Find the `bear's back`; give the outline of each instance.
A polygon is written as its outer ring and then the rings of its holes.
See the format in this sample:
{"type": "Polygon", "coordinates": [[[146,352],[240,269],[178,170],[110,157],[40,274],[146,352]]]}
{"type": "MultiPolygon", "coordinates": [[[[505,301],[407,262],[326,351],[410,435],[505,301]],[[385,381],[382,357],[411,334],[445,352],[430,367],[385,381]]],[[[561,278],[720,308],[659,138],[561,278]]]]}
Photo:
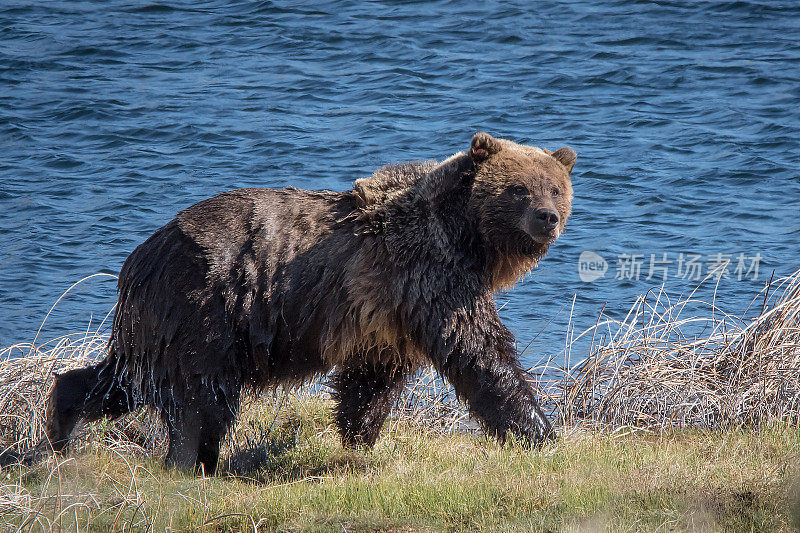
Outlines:
{"type": "MultiPolygon", "coordinates": [[[[129,255],[122,268],[118,284],[119,298],[113,329],[114,345],[128,371],[128,376],[145,395],[153,393],[152,374],[177,372],[176,368],[152,366],[159,360],[194,360],[196,364],[200,352],[229,352],[237,337],[257,324],[265,343],[271,338],[270,324],[274,323],[272,289],[286,268],[298,255],[324,241],[334,224],[353,208],[353,200],[345,193],[289,189],[238,189],[201,201],[182,211],[172,220],[159,229],[129,255]]],[[[163,376],[163,383],[170,382],[171,377],[163,376]]]]}

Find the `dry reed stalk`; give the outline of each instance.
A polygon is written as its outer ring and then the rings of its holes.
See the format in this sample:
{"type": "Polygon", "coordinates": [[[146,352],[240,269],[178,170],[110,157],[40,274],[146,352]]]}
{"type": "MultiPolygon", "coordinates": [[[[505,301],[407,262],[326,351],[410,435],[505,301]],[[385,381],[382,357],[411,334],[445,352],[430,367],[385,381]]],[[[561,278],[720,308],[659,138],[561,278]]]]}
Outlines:
{"type": "MultiPolygon", "coordinates": [[[[561,356],[570,362],[573,347],[583,336],[592,338],[587,357],[575,365],[556,366],[553,355],[535,365],[530,374],[541,377],[537,385],[546,404],[559,415],[567,433],[586,423],[610,429],[629,427],[658,428],[692,425],[723,427],[733,424],[755,425],[775,419],[800,424],[800,271],[765,287],[759,315],[748,321],[721,312],[716,306],[688,297],[672,305],[664,291],[639,297],[624,320],[614,320],[601,313],[595,326],[575,336],[570,333],[561,356]],[[709,316],[684,316],[687,307],[706,306],[709,316]]],[[[18,452],[29,450],[42,436],[45,400],[54,372],[86,365],[105,355],[107,336],[98,330],[62,337],[39,345],[19,344],[0,350],[0,448],[18,452]]],[[[50,457],[40,468],[45,480],[37,498],[24,486],[29,470],[10,471],[0,486],[0,529],[58,530],[70,516],[78,527],[78,511],[84,511],[87,529],[92,519],[107,513],[130,516],[125,525],[148,527],[148,516],[159,513],[161,488],[157,500],[147,499],[134,483],[107,477],[107,485],[115,487],[117,503],[102,508],[92,493],[72,494],[61,484],[73,462],[68,458],[50,457]]],[[[463,431],[468,425],[466,411],[452,391],[431,369],[422,372],[409,386],[396,405],[392,416],[424,429],[439,432],[463,431]]],[[[103,430],[77,438],[77,447],[94,446],[119,455],[130,470],[128,479],[156,478],[150,471],[129,461],[130,454],[163,454],[164,432],[155,414],[144,412],[104,425],[103,430]]],[[[226,443],[226,453],[238,452],[242,444],[251,448],[262,446],[272,437],[272,427],[289,394],[297,396],[296,405],[303,405],[311,396],[330,393],[322,380],[288,393],[267,395],[260,400],[248,398],[243,410],[256,401],[270,402],[274,415],[270,424],[235,427],[226,443]]],[[[205,478],[197,481],[197,502],[203,500],[205,478]]],[[[207,516],[206,525],[220,517],[207,516]]]]}
{"type": "Polygon", "coordinates": [[[592,344],[588,357],[575,366],[561,369],[565,379],[553,384],[548,392],[561,413],[564,423],[588,422],[598,426],[659,428],[695,425],[713,428],[734,425],[756,425],[772,421],[783,421],[797,424],[800,404],[800,275],[799,271],[791,276],[768,284],[758,299],[763,300],[761,313],[750,321],[723,313],[713,304],[689,298],[671,305],[664,291],[656,293],[652,301],[648,294],[637,300],[624,320],[618,321],[605,317],[581,336],[606,328],[606,336],[601,342],[592,344]],[[686,307],[691,305],[709,308],[706,316],[684,317],[686,307]]]}
{"type": "MultiPolygon", "coordinates": [[[[614,428],[629,426],[655,428],[694,425],[713,427],[778,420],[799,423],[800,401],[800,270],[792,276],[769,284],[764,290],[761,313],[750,321],[722,313],[715,305],[688,297],[673,304],[662,290],[639,297],[623,320],[615,320],[601,313],[596,325],[569,339],[560,356],[570,360],[573,346],[582,338],[592,336],[590,355],[574,366],[557,366],[552,355],[529,371],[546,405],[560,416],[562,424],[587,423],[614,428]],[[707,307],[706,316],[683,316],[690,306],[707,307]]],[[[19,344],[0,350],[0,450],[27,451],[42,437],[45,400],[54,372],[85,365],[105,355],[107,336],[98,330],[62,337],[39,345],[19,344]]],[[[396,405],[392,416],[431,431],[449,432],[475,428],[450,386],[443,382],[432,369],[426,369],[413,380],[396,405]]],[[[164,433],[156,416],[150,412],[123,418],[105,427],[103,445],[149,454],[162,449],[165,443],[164,433]]],[[[291,392],[299,397],[330,394],[323,379],[291,392]]],[[[264,441],[271,428],[259,428],[257,437],[237,434],[234,442],[264,441]]],[[[284,402],[275,395],[266,395],[262,401],[274,402],[274,409],[279,411],[284,402]]],[[[87,444],[89,439],[78,439],[78,445],[87,444]]],[[[243,408],[258,400],[248,399],[243,408]]],[[[234,433],[248,430],[236,427],[234,433]]]]}

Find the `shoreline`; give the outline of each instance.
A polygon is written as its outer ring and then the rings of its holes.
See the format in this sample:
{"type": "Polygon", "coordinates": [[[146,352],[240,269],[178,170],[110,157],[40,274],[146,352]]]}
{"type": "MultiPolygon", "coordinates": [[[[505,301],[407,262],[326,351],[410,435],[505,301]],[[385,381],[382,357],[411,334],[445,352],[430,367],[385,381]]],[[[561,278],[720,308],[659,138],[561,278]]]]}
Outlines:
{"type": "Polygon", "coordinates": [[[312,396],[293,396],[286,401],[275,395],[249,406],[227,443],[220,474],[209,478],[162,468],[161,459],[165,439],[152,429],[157,417],[144,413],[123,423],[97,423],[81,435],[68,455],[51,457],[36,466],[4,468],[0,485],[0,526],[23,531],[75,530],[318,531],[436,531],[440,530],[539,531],[699,530],[704,531],[792,531],[798,524],[800,429],[786,424],[766,424],[759,429],[731,428],[722,431],[692,428],[653,431],[634,429],[613,432],[572,426],[563,431],[559,440],[538,450],[519,445],[499,445],[479,435],[443,429],[418,420],[399,418],[389,420],[374,450],[342,448],[331,418],[331,401],[312,396]]]}
{"type": "MultiPolygon", "coordinates": [[[[52,456],[36,466],[11,466],[0,471],[0,525],[28,530],[125,528],[224,529],[402,530],[429,529],[615,530],[645,528],[776,531],[800,525],[792,509],[799,509],[800,401],[800,272],[765,287],[760,315],[746,322],[711,306],[711,314],[684,316],[692,297],[671,304],[664,293],[642,295],[622,322],[599,317],[596,326],[572,337],[592,336],[590,355],[566,366],[543,360],[529,372],[561,438],[537,451],[518,445],[500,446],[483,436],[449,388],[430,370],[406,387],[374,451],[342,449],[333,423],[330,398],[322,380],[294,390],[276,389],[243,402],[240,419],[225,439],[223,475],[197,478],[160,467],[167,439],[156,414],[145,411],[82,428],[67,456],[52,456]],[[680,332],[686,324],[706,328],[703,336],[689,338],[680,332]]],[[[35,345],[17,345],[0,350],[0,447],[19,453],[30,449],[42,436],[43,406],[53,371],[87,364],[105,353],[106,337],[96,330],[35,345]]]]}

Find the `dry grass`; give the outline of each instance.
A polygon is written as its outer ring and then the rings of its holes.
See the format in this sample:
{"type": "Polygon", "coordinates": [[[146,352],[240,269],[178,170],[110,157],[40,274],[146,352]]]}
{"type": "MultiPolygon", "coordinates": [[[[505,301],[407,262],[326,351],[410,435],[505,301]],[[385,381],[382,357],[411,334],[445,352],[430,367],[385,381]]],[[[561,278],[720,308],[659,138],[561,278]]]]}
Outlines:
{"type": "MultiPolygon", "coordinates": [[[[759,298],[757,316],[749,321],[723,313],[711,304],[688,297],[673,304],[663,292],[641,296],[622,321],[602,315],[594,327],[569,339],[562,368],[551,364],[554,357],[532,369],[546,405],[560,418],[563,439],[539,452],[497,446],[477,435],[450,388],[430,372],[419,377],[398,403],[385,435],[374,452],[342,450],[332,424],[327,390],[321,382],[297,391],[277,391],[245,402],[242,417],[225,442],[223,471],[237,477],[196,478],[162,470],[159,463],[165,444],[164,431],[155,415],[145,412],[82,429],[69,457],[52,457],[34,467],[16,467],[0,472],[0,530],[200,528],[204,529],[433,529],[610,530],[625,529],[775,530],[791,528],[790,503],[798,503],[791,474],[800,454],[800,272],[768,285],[759,298]],[[571,365],[571,347],[587,336],[592,339],[588,357],[571,365]]],[[[107,339],[102,326],[40,344],[16,345],[0,350],[0,448],[24,453],[42,437],[44,399],[55,371],[84,365],[104,354],[107,339]]]]}
{"type": "Polygon", "coordinates": [[[550,385],[549,394],[567,424],[583,421],[599,426],[653,428],[696,426],[722,428],[738,425],[757,426],[766,422],[780,421],[797,425],[800,411],[800,275],[800,270],[790,277],[768,284],[754,302],[761,310],[754,319],[747,320],[724,313],[713,304],[689,297],[672,304],[664,292],[648,293],[637,300],[624,320],[616,321],[601,315],[597,325],[582,333],[593,337],[590,356],[575,365],[560,369],[563,377],[550,385]],[[687,318],[688,309],[699,309],[705,311],[687,318]]]}

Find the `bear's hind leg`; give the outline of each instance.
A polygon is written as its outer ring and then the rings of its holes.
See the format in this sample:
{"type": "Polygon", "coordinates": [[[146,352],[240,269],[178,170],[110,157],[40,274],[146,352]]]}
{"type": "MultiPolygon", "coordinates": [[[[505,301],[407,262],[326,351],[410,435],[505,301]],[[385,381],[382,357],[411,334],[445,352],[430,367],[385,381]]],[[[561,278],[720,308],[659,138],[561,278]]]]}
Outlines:
{"type": "Polygon", "coordinates": [[[197,456],[196,467],[198,470],[202,467],[206,475],[211,475],[215,473],[218,462],[221,444],[230,426],[234,419],[234,415],[228,408],[217,405],[215,409],[207,409],[204,414],[197,456]]]}
{"type": "Polygon", "coordinates": [[[179,414],[161,414],[167,428],[169,440],[168,450],[165,459],[165,467],[187,471],[191,471],[195,467],[198,456],[200,437],[200,424],[195,420],[187,420],[183,413],[179,414]]]}
{"type": "Polygon", "coordinates": [[[365,445],[369,447],[374,446],[380,431],[392,407],[402,391],[409,372],[404,366],[375,364],[368,363],[367,366],[346,367],[335,374],[332,383],[337,401],[335,416],[344,445],[348,446],[365,445]]]}
{"type": "Polygon", "coordinates": [[[113,366],[104,362],[90,367],[74,369],[62,374],[57,375],[49,395],[47,406],[46,438],[36,447],[42,451],[49,449],[61,452],[66,446],[75,427],[81,420],[91,422],[104,417],[116,418],[130,412],[132,406],[127,391],[123,389],[113,375],[113,366]]]}
{"type": "MultiPolygon", "coordinates": [[[[187,471],[193,469],[197,472],[203,471],[207,475],[213,475],[217,467],[221,443],[235,417],[235,409],[220,397],[214,395],[207,389],[196,396],[196,401],[179,410],[178,414],[162,415],[168,429],[169,437],[169,446],[165,461],[167,467],[175,467],[187,471]]],[[[233,400],[238,404],[238,397],[233,400]]]]}

